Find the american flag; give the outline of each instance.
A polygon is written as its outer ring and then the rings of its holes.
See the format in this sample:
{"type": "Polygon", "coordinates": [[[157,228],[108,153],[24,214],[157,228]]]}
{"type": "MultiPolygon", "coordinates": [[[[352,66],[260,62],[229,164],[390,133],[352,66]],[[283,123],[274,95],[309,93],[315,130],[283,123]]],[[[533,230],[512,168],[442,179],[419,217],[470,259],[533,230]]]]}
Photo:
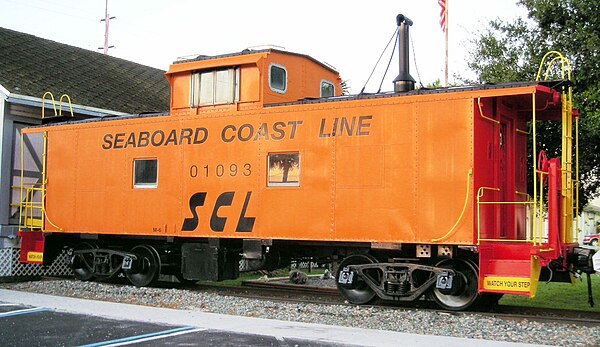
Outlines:
{"type": "Polygon", "coordinates": [[[448,0],[438,0],[438,4],[440,5],[441,9],[440,16],[440,20],[439,20],[442,31],[446,32],[446,18],[447,20],[446,1],[448,0]]]}

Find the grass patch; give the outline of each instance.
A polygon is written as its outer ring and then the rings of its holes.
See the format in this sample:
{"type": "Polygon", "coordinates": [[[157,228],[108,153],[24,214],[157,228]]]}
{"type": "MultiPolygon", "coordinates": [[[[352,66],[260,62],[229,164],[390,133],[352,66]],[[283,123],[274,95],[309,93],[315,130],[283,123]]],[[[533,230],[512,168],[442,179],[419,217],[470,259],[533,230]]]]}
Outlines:
{"type": "Polygon", "coordinates": [[[575,285],[568,283],[551,283],[539,282],[537,292],[534,299],[529,299],[528,297],[516,295],[504,295],[498,304],[504,305],[533,307],[577,310],[595,312],[600,312],[600,276],[594,274],[591,275],[592,283],[593,297],[595,306],[593,308],[588,305],[587,282],[586,275],[582,276],[581,280],[577,280],[575,285]]]}

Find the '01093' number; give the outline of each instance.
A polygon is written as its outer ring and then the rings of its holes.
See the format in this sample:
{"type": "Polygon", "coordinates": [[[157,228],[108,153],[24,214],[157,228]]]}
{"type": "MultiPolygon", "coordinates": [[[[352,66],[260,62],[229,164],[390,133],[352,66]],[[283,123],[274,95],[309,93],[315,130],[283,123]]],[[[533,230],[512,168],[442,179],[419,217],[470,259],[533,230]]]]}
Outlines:
{"type": "Polygon", "coordinates": [[[198,167],[197,165],[191,165],[189,172],[190,177],[195,178],[202,177],[206,178],[213,177],[235,177],[239,175],[246,177],[249,177],[252,173],[252,168],[250,163],[245,163],[240,165],[233,163],[228,165],[223,164],[211,165],[206,165],[202,167],[198,167]]]}

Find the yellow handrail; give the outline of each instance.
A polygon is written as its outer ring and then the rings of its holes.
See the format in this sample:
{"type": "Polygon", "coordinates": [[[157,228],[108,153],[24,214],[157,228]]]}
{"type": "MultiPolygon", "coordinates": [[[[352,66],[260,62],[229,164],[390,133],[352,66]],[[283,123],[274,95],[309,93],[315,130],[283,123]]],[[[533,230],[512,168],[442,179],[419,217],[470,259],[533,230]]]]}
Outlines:
{"type": "Polygon", "coordinates": [[[480,200],[486,190],[500,191],[500,189],[499,188],[489,187],[480,187],[478,190],[476,198],[477,204],[477,245],[481,244],[480,243],[481,237],[481,225],[480,220],[481,222],[480,207],[481,203],[480,200]]]}
{"type": "MultiPolygon", "coordinates": [[[[47,132],[43,133],[42,163],[40,188],[33,185],[27,187],[24,183],[24,135],[22,132],[20,138],[21,143],[20,150],[20,189],[19,212],[20,217],[19,226],[20,231],[24,228],[35,229],[44,229],[44,220],[57,229],[62,230],[48,218],[45,208],[46,188],[45,190],[47,178],[46,173],[47,151],[47,142],[48,137],[47,132]],[[40,202],[33,201],[35,192],[40,192],[40,202]],[[40,216],[34,216],[34,210],[39,210],[40,216]]],[[[46,118],[45,111],[46,98],[50,98],[54,113],[54,117],[62,116],[62,110],[63,98],[68,102],[71,117],[74,117],[72,105],[70,97],[66,94],[62,94],[59,100],[59,111],[57,112],[55,99],[52,93],[48,91],[42,95],[41,116],[42,120],[46,118]]]]}
{"type": "Polygon", "coordinates": [[[19,212],[20,217],[19,224],[19,231],[23,230],[24,228],[45,230],[44,225],[44,221],[46,221],[55,228],[59,230],[64,230],[50,220],[45,209],[46,189],[46,182],[47,178],[46,173],[47,145],[47,131],[42,134],[43,138],[42,161],[41,183],[28,185],[24,184],[24,134],[21,132],[20,161],[20,189],[19,212]],[[33,201],[36,192],[40,192],[40,201],[33,201]],[[34,211],[39,211],[40,216],[34,216],[34,211]]]}
{"type": "Polygon", "coordinates": [[[62,116],[62,107],[63,99],[66,99],[68,101],[71,117],[75,117],[74,116],[71,99],[70,98],[67,94],[62,94],[59,100],[59,108],[58,112],[57,112],[55,100],[53,94],[48,91],[43,94],[42,101],[42,119],[45,119],[45,102],[46,96],[49,96],[51,100],[54,112],[54,117],[58,117],[62,116]]]}
{"type": "Polygon", "coordinates": [[[469,199],[470,193],[470,185],[471,177],[473,173],[473,169],[469,168],[467,175],[467,179],[465,199],[463,207],[461,212],[458,218],[454,224],[448,232],[443,236],[439,238],[435,238],[430,241],[432,242],[438,242],[448,238],[449,237],[455,232],[456,228],[463,217],[467,207],[469,199]]]}
{"type": "Polygon", "coordinates": [[[556,61],[560,60],[561,64],[561,78],[564,79],[566,70],[567,74],[567,79],[571,81],[571,67],[569,62],[560,52],[556,51],[549,51],[544,55],[542,59],[536,75],[536,81],[540,81],[542,68],[546,62],[547,58],[552,55],[556,55],[547,65],[546,72],[544,76],[544,80],[548,80],[550,69],[556,61]]]}
{"type": "Polygon", "coordinates": [[[496,191],[500,191],[500,188],[490,187],[485,187],[483,186],[478,189],[477,196],[477,244],[479,245],[481,241],[488,241],[511,242],[532,242],[533,240],[528,238],[523,240],[524,239],[501,239],[485,238],[481,238],[481,217],[480,206],[483,205],[533,205],[534,202],[528,194],[517,191],[514,193],[527,196],[528,201],[481,201],[481,199],[487,190],[496,191]]]}
{"type": "Polygon", "coordinates": [[[71,117],[74,117],[71,100],[69,96],[66,94],[62,94],[59,100],[59,116],[62,116],[62,102],[63,98],[65,98],[67,99],[70,111],[71,117]]]}
{"type": "Polygon", "coordinates": [[[43,120],[45,117],[45,99],[48,94],[50,96],[54,112],[54,116],[57,116],[57,113],[56,106],[53,94],[50,92],[46,92],[43,94],[42,101],[42,109],[41,116],[43,120]]]}
{"type": "MultiPolygon", "coordinates": [[[[579,217],[579,183],[580,185],[579,176],[579,149],[578,151],[579,145],[578,135],[579,131],[579,119],[577,116],[575,119],[575,145],[576,155],[575,153],[576,161],[576,171],[575,190],[575,215],[579,217]]],[[[576,222],[575,228],[576,232],[579,230],[579,218],[575,218],[576,222]]]]}
{"type": "MultiPolygon", "coordinates": [[[[563,85],[561,90],[562,120],[562,148],[561,165],[562,175],[561,184],[562,203],[561,208],[562,212],[561,221],[562,230],[561,239],[562,243],[570,243],[576,241],[573,232],[573,225],[572,221],[579,213],[578,209],[579,201],[578,187],[579,185],[579,171],[578,166],[579,162],[578,119],[575,119],[575,137],[573,137],[573,118],[572,87],[569,85],[563,85]],[[575,140],[575,178],[573,178],[573,140],[575,140]]],[[[542,69],[548,58],[553,56],[551,60],[548,62],[544,76],[545,81],[549,78],[552,66],[559,62],[560,64],[560,78],[571,80],[571,66],[569,61],[560,53],[556,51],[550,51],[544,55],[538,69],[536,79],[540,80],[542,69]]]]}
{"type": "Polygon", "coordinates": [[[495,124],[499,124],[500,123],[499,121],[489,117],[485,116],[483,112],[480,97],[477,98],[477,103],[479,108],[480,114],[481,117],[487,120],[494,122],[495,124]]]}

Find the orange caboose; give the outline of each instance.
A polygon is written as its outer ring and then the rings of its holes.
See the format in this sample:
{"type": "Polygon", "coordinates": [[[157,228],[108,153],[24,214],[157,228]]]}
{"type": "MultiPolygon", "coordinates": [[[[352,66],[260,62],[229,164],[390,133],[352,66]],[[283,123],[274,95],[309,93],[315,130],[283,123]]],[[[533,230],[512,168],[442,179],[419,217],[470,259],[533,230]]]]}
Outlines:
{"type": "MultiPolygon", "coordinates": [[[[204,56],[172,64],[166,75],[172,89],[170,113],[116,117],[92,121],[67,122],[24,130],[24,137],[43,138],[45,156],[44,185],[23,192],[24,200],[38,196],[39,204],[26,202],[23,215],[24,258],[41,262],[40,245],[44,245],[43,260],[48,262],[62,247],[72,248],[74,275],[83,280],[125,273],[133,285],[150,285],[161,273],[175,275],[183,281],[216,280],[236,277],[241,257],[266,268],[280,266],[293,257],[314,257],[337,263],[338,288],[350,302],[365,303],[377,296],[392,300],[415,300],[428,292],[442,307],[461,310],[475,303],[483,293],[492,298],[501,293],[534,295],[541,268],[574,249],[572,235],[559,210],[572,214],[572,180],[554,159],[548,167],[527,160],[527,138],[540,120],[561,120],[570,125],[570,101],[559,96],[568,84],[536,82],[342,96],[341,79],[335,70],[305,55],[269,49],[211,57],[204,56]],[[539,182],[555,186],[547,201],[560,204],[547,217],[559,223],[545,235],[541,230],[542,192],[539,182]],[[528,172],[533,185],[528,189],[528,172]]],[[[571,265],[562,262],[556,271],[566,271],[571,265]]]]}

